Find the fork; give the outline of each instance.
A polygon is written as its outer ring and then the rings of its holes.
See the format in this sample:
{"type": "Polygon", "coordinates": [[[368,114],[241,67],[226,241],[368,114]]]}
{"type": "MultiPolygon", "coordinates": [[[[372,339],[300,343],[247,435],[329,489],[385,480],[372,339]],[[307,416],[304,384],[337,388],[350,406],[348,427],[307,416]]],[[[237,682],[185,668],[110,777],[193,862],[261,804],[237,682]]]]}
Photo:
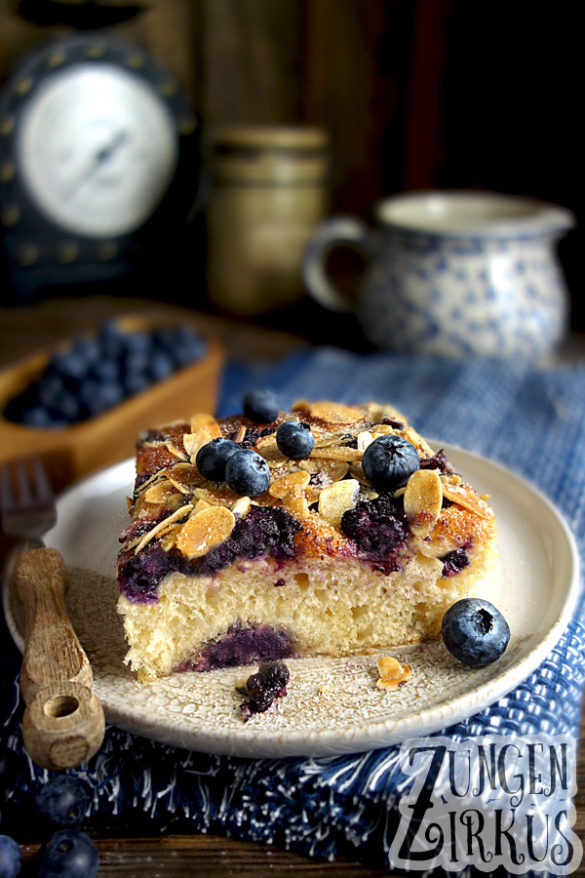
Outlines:
{"type": "Polygon", "coordinates": [[[58,769],[71,768],[90,758],[99,748],[103,739],[105,724],[103,709],[92,688],[93,676],[91,666],[70,622],[64,600],[67,578],[66,568],[59,551],[44,546],[41,538],[56,522],[57,514],[52,490],[40,459],[36,457],[3,465],[0,480],[0,511],[3,532],[20,539],[9,558],[4,575],[4,588],[12,588],[25,609],[25,640],[20,681],[21,692],[26,705],[23,721],[23,738],[26,749],[33,760],[43,768],[58,769]]]}

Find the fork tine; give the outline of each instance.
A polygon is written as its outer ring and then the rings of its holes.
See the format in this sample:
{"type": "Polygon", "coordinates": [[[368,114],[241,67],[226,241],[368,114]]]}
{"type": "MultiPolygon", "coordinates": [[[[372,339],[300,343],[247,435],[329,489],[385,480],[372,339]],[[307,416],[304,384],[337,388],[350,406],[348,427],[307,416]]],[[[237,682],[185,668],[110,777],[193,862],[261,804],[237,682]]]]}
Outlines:
{"type": "Polygon", "coordinates": [[[6,463],[2,465],[1,473],[0,492],[0,509],[4,510],[10,507],[13,502],[13,493],[11,479],[10,467],[6,463]]]}
{"type": "Polygon", "coordinates": [[[32,460],[33,485],[34,485],[37,498],[42,501],[53,501],[53,490],[45,469],[39,456],[35,456],[32,460]]]}
{"type": "Polygon", "coordinates": [[[32,495],[30,481],[25,461],[20,459],[15,462],[17,487],[17,497],[18,495],[20,505],[27,505],[31,500],[32,495]]]}

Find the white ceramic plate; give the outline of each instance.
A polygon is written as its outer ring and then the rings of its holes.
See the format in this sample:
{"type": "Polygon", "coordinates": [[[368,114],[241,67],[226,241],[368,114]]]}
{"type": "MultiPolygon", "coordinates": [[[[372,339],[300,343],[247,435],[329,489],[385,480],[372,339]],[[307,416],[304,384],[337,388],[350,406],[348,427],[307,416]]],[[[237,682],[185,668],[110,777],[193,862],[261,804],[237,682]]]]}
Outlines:
{"type": "MultiPolygon", "coordinates": [[[[412,675],[407,684],[392,693],[378,690],[376,656],[343,659],[289,659],[291,677],[288,694],[267,711],[243,723],[236,686],[243,685],[252,668],[228,669],[201,674],[182,672],[149,684],[138,684],[123,663],[125,648],[122,627],[115,610],[115,585],[112,573],[120,533],[127,524],[126,502],[134,477],[134,461],[125,461],[75,486],[59,500],[58,524],[48,535],[45,542],[61,551],[72,571],[68,602],[71,618],[93,666],[96,691],[112,724],[137,734],[189,749],[249,757],[317,756],[369,750],[442,729],[474,713],[508,693],[534,670],[554,646],[572,615],[578,591],[578,557],[575,543],[561,516],[541,493],[505,468],[461,449],[443,446],[457,470],[482,493],[488,493],[499,522],[500,566],[490,592],[510,624],[512,637],[504,657],[488,667],[472,670],[455,661],[440,642],[391,649],[391,653],[412,665],[412,675]]],[[[23,621],[19,604],[5,599],[5,610],[12,635],[22,650],[23,621]]]]}

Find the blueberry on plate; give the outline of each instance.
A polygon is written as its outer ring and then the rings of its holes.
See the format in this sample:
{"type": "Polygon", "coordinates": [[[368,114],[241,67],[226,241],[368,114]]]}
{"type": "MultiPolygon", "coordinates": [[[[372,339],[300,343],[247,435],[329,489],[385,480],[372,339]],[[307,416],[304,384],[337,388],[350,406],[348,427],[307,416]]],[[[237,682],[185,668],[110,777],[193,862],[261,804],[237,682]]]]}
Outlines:
{"type": "Polygon", "coordinates": [[[212,440],[201,447],[198,452],[196,458],[196,464],[199,471],[204,478],[214,481],[223,481],[225,477],[226,464],[233,454],[241,450],[241,446],[231,440],[219,437],[212,440]]]}
{"type": "Polygon", "coordinates": [[[276,396],[271,390],[264,389],[250,391],[245,394],[243,401],[243,410],[245,415],[256,423],[268,423],[273,421],[278,417],[280,410],[279,402],[276,396]]]}
{"type": "Polygon", "coordinates": [[[477,598],[466,598],[458,601],[450,607],[443,618],[442,633],[445,646],[454,657],[471,667],[482,667],[499,659],[506,649],[510,638],[510,629],[502,613],[490,602],[477,598]]]}
{"type": "Polygon", "coordinates": [[[91,802],[91,795],[89,787],[85,781],[74,775],[58,774],[40,787],[35,795],[35,804],[40,814],[52,825],[56,827],[75,827],[80,824],[91,802]]]}
{"type": "Polygon", "coordinates": [[[240,449],[229,458],[225,470],[225,478],[230,488],[242,495],[256,497],[268,489],[270,482],[270,471],[266,460],[256,452],[250,449],[240,449]]]}
{"type": "Polygon", "coordinates": [[[276,440],[279,450],[288,457],[295,460],[306,458],[314,448],[314,438],[309,424],[304,422],[288,421],[280,425],[276,434],[276,440]]]}
{"type": "Polygon", "coordinates": [[[5,835],[0,835],[0,878],[17,878],[21,873],[23,865],[23,855],[19,846],[16,841],[9,836],[5,835]]]}
{"type": "Polygon", "coordinates": [[[85,833],[72,829],[65,829],[55,832],[40,850],[37,856],[37,878],[94,878],[97,872],[99,864],[99,853],[95,845],[85,833]]]}
{"type": "Polygon", "coordinates": [[[371,442],[364,452],[362,463],[364,473],[378,491],[394,491],[405,485],[410,477],[420,466],[418,454],[415,447],[408,441],[400,436],[392,435],[384,435],[371,442]]]}

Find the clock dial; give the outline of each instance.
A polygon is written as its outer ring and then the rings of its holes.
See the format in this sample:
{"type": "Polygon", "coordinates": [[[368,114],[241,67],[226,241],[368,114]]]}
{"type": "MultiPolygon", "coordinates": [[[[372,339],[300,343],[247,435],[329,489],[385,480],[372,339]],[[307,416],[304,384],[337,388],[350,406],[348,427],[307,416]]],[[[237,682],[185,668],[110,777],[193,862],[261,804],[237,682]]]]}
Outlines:
{"type": "Polygon", "coordinates": [[[53,222],[70,232],[97,238],[109,238],[127,234],[138,228],[150,217],[166,191],[177,167],[178,151],[174,121],[166,106],[140,77],[118,66],[105,63],[98,66],[83,62],[69,66],[46,79],[30,99],[22,118],[17,151],[22,179],[31,197],[53,222]]]}

